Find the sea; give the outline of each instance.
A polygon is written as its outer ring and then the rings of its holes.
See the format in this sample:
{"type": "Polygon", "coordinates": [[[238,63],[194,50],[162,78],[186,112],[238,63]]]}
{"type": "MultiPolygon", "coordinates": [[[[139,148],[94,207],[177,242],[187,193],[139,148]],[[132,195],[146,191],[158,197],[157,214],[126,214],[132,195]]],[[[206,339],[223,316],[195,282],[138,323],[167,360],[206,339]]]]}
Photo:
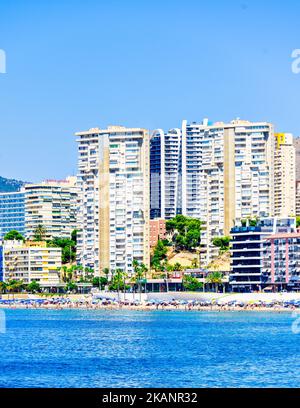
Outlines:
{"type": "Polygon", "coordinates": [[[71,310],[9,309],[1,311],[2,321],[5,317],[5,328],[0,333],[0,387],[18,388],[45,387],[65,388],[134,387],[295,387],[300,387],[300,330],[298,330],[298,316],[289,312],[285,313],[239,311],[233,312],[177,311],[71,310]]]}

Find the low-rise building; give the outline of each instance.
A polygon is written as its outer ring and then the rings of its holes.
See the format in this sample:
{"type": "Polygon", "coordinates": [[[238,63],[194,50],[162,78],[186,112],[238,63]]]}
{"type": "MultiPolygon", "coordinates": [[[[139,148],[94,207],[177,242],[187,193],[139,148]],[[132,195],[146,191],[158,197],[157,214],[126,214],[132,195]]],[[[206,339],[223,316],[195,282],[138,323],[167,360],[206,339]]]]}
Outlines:
{"type": "Polygon", "coordinates": [[[156,246],[158,241],[158,240],[162,240],[166,239],[166,221],[163,219],[158,218],[156,219],[150,220],[150,247],[152,248],[156,246]]]}
{"type": "Polygon", "coordinates": [[[47,247],[46,242],[20,241],[3,241],[2,248],[3,255],[2,259],[3,281],[14,280],[21,280],[26,284],[35,281],[41,284],[49,283],[54,285],[59,283],[60,279],[60,272],[62,253],[61,248],[47,247]]]}
{"type": "Polygon", "coordinates": [[[231,229],[231,261],[230,284],[233,291],[249,291],[262,290],[268,286],[272,286],[273,290],[279,290],[286,289],[290,290],[300,288],[300,254],[298,255],[300,248],[300,232],[297,231],[295,218],[281,218],[273,217],[259,220],[256,225],[236,226],[231,229]]]}

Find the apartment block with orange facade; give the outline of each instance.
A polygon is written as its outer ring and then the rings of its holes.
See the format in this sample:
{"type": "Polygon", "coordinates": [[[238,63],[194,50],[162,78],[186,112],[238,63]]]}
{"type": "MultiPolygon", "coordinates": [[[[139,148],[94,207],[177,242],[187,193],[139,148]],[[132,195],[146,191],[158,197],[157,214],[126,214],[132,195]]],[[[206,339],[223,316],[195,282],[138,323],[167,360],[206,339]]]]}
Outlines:
{"type": "Polygon", "coordinates": [[[150,248],[152,248],[156,246],[159,239],[160,240],[166,239],[166,221],[163,219],[158,218],[156,219],[150,220],[150,248]]]}

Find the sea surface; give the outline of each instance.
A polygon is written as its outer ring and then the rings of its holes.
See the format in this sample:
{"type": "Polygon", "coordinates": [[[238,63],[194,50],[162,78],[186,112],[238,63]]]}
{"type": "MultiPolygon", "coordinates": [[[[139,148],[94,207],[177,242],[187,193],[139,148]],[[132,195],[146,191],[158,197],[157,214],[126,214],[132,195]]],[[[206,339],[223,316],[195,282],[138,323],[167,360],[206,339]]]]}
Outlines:
{"type": "Polygon", "coordinates": [[[234,312],[132,311],[44,310],[5,310],[6,320],[6,333],[0,334],[0,387],[217,387],[300,387],[300,334],[293,334],[292,325],[295,320],[291,313],[234,312]]]}

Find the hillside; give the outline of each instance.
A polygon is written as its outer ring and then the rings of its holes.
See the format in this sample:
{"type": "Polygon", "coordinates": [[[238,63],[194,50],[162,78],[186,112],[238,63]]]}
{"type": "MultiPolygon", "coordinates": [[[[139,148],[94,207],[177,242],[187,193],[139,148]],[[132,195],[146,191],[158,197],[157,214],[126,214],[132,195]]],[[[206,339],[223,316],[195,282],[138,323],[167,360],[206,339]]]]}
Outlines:
{"type": "Polygon", "coordinates": [[[0,176],[0,192],[10,192],[19,191],[20,189],[24,184],[24,182],[12,179],[10,179],[4,178],[0,176]]]}

